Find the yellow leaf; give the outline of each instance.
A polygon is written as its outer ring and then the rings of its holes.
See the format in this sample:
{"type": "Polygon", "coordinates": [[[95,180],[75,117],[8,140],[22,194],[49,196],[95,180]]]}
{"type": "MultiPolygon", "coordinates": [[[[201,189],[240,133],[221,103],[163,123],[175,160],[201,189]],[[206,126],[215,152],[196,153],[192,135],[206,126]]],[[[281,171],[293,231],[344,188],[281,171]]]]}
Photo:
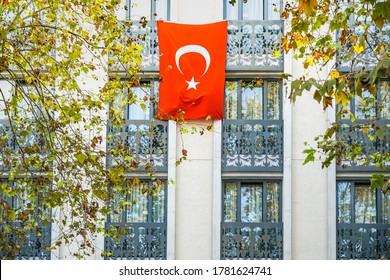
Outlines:
{"type": "Polygon", "coordinates": [[[273,56],[276,57],[281,57],[282,55],[280,51],[278,50],[276,50],[273,52],[273,56]]]}
{"type": "Polygon", "coordinates": [[[349,101],[348,95],[343,91],[341,92],[340,93],[336,95],[336,104],[337,104],[341,103],[343,107],[343,108],[347,108],[347,105],[349,101]]]}
{"type": "Polygon", "coordinates": [[[340,77],[340,73],[336,70],[332,70],[330,73],[330,77],[333,79],[336,79],[340,77]]]}
{"type": "Polygon", "coordinates": [[[308,58],[304,61],[304,67],[307,68],[310,66],[313,66],[314,64],[314,58],[312,57],[308,58]]]}
{"type": "Polygon", "coordinates": [[[365,134],[369,133],[368,132],[368,127],[366,126],[362,128],[362,132],[365,134]]]}
{"type": "Polygon", "coordinates": [[[363,50],[364,52],[364,46],[357,44],[353,46],[353,48],[356,53],[356,54],[360,54],[363,50]]]}

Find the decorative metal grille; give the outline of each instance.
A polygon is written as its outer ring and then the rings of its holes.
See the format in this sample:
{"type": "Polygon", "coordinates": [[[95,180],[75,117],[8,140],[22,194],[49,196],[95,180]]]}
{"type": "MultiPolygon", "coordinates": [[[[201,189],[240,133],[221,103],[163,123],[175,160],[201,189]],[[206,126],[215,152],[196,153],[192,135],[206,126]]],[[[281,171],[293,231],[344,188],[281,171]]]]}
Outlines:
{"type": "MultiPolygon", "coordinates": [[[[11,253],[16,255],[16,259],[23,260],[48,260],[51,258],[51,254],[50,250],[45,250],[49,247],[51,247],[51,224],[45,225],[40,225],[34,230],[25,230],[24,236],[25,240],[21,241],[21,236],[14,232],[9,234],[6,243],[9,244],[22,244],[21,249],[14,249],[15,251],[11,253]]],[[[10,257],[10,253],[5,251],[0,251],[0,259],[6,259],[10,257]]]]}
{"type": "MultiPolygon", "coordinates": [[[[0,170],[8,169],[3,162],[6,158],[10,163],[14,158],[19,161],[21,160],[20,155],[18,151],[23,150],[24,153],[32,155],[38,155],[42,158],[46,157],[47,152],[45,144],[45,140],[35,131],[30,131],[27,136],[20,136],[27,131],[25,130],[19,129],[16,125],[15,130],[24,132],[15,136],[11,129],[10,123],[6,120],[0,120],[0,170]],[[37,154],[34,149],[30,149],[35,145],[39,146],[39,151],[37,154]]],[[[38,170],[30,166],[29,169],[32,170],[38,170]]]]}
{"type": "Polygon", "coordinates": [[[129,120],[121,127],[117,128],[110,126],[108,128],[108,132],[111,136],[108,141],[107,145],[108,149],[107,162],[108,160],[108,166],[112,166],[124,159],[116,157],[109,151],[112,149],[117,149],[119,145],[121,145],[128,148],[128,152],[134,159],[140,163],[138,169],[141,170],[147,165],[154,167],[159,171],[167,171],[167,153],[168,145],[167,141],[168,137],[168,122],[159,121],[129,120]]]}
{"type": "MultiPolygon", "coordinates": [[[[360,144],[362,147],[362,157],[354,161],[346,160],[342,160],[340,165],[336,168],[340,170],[366,171],[370,169],[375,169],[375,166],[364,166],[364,160],[371,154],[377,152],[381,153],[390,152],[390,139],[386,136],[381,139],[375,136],[375,131],[369,128],[368,133],[363,133],[363,128],[366,127],[369,121],[357,120],[353,123],[348,120],[340,120],[341,129],[337,133],[336,137],[345,139],[348,145],[356,144],[360,144]],[[375,138],[373,142],[370,137],[375,138]]],[[[375,123],[379,126],[386,125],[390,127],[390,120],[380,120],[375,123]]],[[[390,161],[386,164],[390,169],[390,161]]]]}
{"type": "Polygon", "coordinates": [[[337,259],[390,259],[390,224],[337,224],[337,259]]]}
{"type": "Polygon", "coordinates": [[[271,21],[243,20],[237,21],[233,20],[229,21],[228,30],[227,61],[227,70],[253,70],[260,71],[264,70],[271,71],[283,71],[283,57],[281,49],[281,37],[283,34],[283,21],[279,20],[271,21]],[[277,50],[280,55],[276,55],[277,50]]]}
{"type": "Polygon", "coordinates": [[[108,237],[105,238],[105,250],[107,255],[104,259],[166,259],[166,244],[167,240],[166,235],[166,223],[106,223],[106,230],[109,231],[113,226],[119,234],[118,238],[108,237]]]}
{"type": "MultiPolygon", "coordinates": [[[[284,68],[283,57],[283,52],[281,49],[281,37],[283,34],[283,20],[270,20],[266,21],[252,20],[230,20],[228,26],[227,61],[226,70],[240,71],[246,71],[250,70],[259,71],[275,71],[282,72],[284,68]]],[[[142,55],[142,71],[159,71],[159,59],[157,30],[155,21],[150,21],[144,26],[139,22],[134,21],[132,26],[127,31],[129,36],[140,38],[139,43],[143,46],[142,55]]],[[[124,68],[119,61],[114,61],[110,68],[111,71],[120,71],[124,68]]]]}
{"type": "Polygon", "coordinates": [[[223,122],[222,167],[222,171],[240,171],[238,170],[253,171],[265,170],[274,171],[281,171],[283,167],[283,120],[226,120],[223,122]]]}
{"type": "Polygon", "coordinates": [[[221,254],[221,259],[283,259],[283,223],[222,223],[221,254]]]}

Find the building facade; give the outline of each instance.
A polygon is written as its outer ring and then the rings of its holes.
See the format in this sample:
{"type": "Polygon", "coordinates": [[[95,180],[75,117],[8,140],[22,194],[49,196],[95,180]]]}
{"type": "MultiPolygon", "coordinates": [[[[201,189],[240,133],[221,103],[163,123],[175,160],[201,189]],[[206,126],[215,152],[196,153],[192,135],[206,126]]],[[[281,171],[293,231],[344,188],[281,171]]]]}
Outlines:
{"type": "MultiPolygon", "coordinates": [[[[233,7],[225,0],[161,0],[139,1],[127,0],[128,9],[117,12],[119,18],[130,18],[136,22],[144,14],[149,21],[145,29],[135,24],[129,32],[133,34],[146,34],[143,49],[143,68],[140,87],[130,89],[140,98],[145,94],[158,97],[158,46],[155,20],[161,19],[175,22],[197,24],[228,20],[228,37],[225,94],[225,117],[223,121],[203,120],[188,121],[188,128],[196,127],[198,131],[212,125],[210,132],[181,134],[181,128],[174,121],[159,121],[154,119],[156,109],[151,102],[145,112],[138,104],[121,108],[126,121],[122,128],[107,127],[107,133],[111,135],[106,147],[120,143],[130,148],[134,157],[141,162],[140,166],[149,165],[157,170],[153,180],[140,168],[128,174],[128,180],[139,179],[138,187],[128,194],[119,195],[112,202],[111,208],[116,209],[106,220],[106,230],[120,230],[119,240],[97,235],[95,259],[342,259],[390,259],[390,194],[383,195],[380,191],[372,192],[369,187],[369,177],[377,170],[344,162],[342,168],[333,164],[327,169],[322,169],[320,160],[304,166],[304,143],[323,133],[331,122],[336,121],[334,110],[323,111],[311,96],[304,96],[292,105],[288,99],[288,85],[283,82],[282,75],[286,73],[297,79],[305,73],[301,63],[293,59],[292,54],[274,55],[281,50],[281,37],[288,26],[274,9],[282,9],[283,2],[276,0],[238,0],[233,7]],[[188,152],[187,160],[177,166],[176,162],[181,156],[183,145],[188,152]],[[154,180],[161,182],[162,187],[154,190],[154,180]],[[124,202],[128,205],[124,209],[118,206],[124,202]],[[144,195],[153,190],[153,196],[144,195]]],[[[30,240],[36,250],[21,258],[69,259],[66,250],[62,246],[48,255],[43,253],[43,246],[37,246],[37,238],[30,240]]],[[[350,105],[358,117],[356,121],[364,122],[366,112],[359,111],[359,100],[354,100],[350,105]]],[[[387,99],[388,110],[377,116],[385,124],[390,124],[389,99],[387,99]]],[[[384,140],[375,147],[365,147],[389,152],[389,141],[384,140]]],[[[55,236],[56,225],[48,227],[45,242],[55,236]]],[[[356,137],[351,137],[350,141],[365,141],[363,133],[356,131],[356,137]]],[[[347,120],[338,120],[347,132],[350,125],[347,120]]],[[[388,81],[383,81],[380,88],[385,92],[389,87],[388,81]]],[[[115,164],[115,158],[107,156],[107,166],[115,164]]],[[[114,100],[112,106],[121,106],[120,100],[114,100]]],[[[328,74],[325,68],[321,76],[328,74]]],[[[118,74],[120,69],[111,69],[118,74]]]]}

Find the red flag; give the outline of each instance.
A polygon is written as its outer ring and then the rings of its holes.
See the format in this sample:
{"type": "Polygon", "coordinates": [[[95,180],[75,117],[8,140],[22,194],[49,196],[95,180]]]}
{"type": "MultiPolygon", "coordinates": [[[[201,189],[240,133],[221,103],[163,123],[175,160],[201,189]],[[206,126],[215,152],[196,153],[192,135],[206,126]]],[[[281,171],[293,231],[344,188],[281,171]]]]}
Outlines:
{"type": "Polygon", "coordinates": [[[160,58],[160,73],[161,79],[160,83],[157,119],[161,119],[165,120],[178,118],[191,119],[203,119],[207,118],[218,119],[223,119],[223,114],[226,54],[227,36],[227,21],[208,24],[198,25],[182,24],[158,21],[157,24],[160,58]]]}

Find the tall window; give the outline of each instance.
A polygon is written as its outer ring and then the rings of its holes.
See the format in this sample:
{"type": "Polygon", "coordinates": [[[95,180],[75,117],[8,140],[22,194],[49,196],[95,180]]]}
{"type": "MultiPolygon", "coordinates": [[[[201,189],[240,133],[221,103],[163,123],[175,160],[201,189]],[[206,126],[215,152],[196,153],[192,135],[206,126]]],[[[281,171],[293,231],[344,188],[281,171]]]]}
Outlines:
{"type": "Polygon", "coordinates": [[[230,4],[228,0],[224,0],[224,15],[225,19],[232,20],[276,20],[280,19],[280,11],[282,7],[282,0],[254,0],[246,1],[240,0],[236,1],[234,6],[230,4]]]}
{"type": "Polygon", "coordinates": [[[9,220],[5,220],[3,216],[6,213],[1,213],[2,231],[1,237],[8,239],[7,244],[14,244],[14,247],[5,249],[1,247],[0,254],[0,258],[6,258],[11,255],[17,259],[50,259],[51,252],[48,248],[51,247],[51,210],[46,206],[45,195],[45,188],[50,185],[34,179],[27,184],[21,179],[17,181],[0,180],[0,184],[2,191],[0,198],[2,206],[1,209],[8,209],[7,217],[11,213],[15,213],[16,218],[10,225],[9,220]],[[4,193],[15,192],[17,193],[9,197],[4,193]],[[4,227],[8,227],[11,232],[3,231],[4,227]],[[40,190],[37,193],[34,189],[34,187],[40,190]]]}
{"type": "Polygon", "coordinates": [[[129,179],[123,187],[124,191],[118,191],[113,198],[111,204],[112,213],[107,217],[106,227],[107,231],[113,234],[113,237],[106,237],[105,244],[105,254],[107,259],[166,259],[166,209],[167,205],[166,186],[165,182],[143,181],[136,183],[129,179]]]}
{"type": "Polygon", "coordinates": [[[141,82],[139,86],[134,86],[130,88],[125,88],[123,95],[118,95],[116,99],[113,101],[112,106],[113,109],[122,112],[122,117],[127,120],[149,120],[153,119],[155,115],[156,109],[154,102],[158,93],[158,82],[151,82],[145,81],[141,82]],[[128,99],[131,101],[130,104],[124,100],[128,99]]]}
{"type": "Polygon", "coordinates": [[[384,194],[379,190],[371,190],[369,183],[350,181],[339,181],[337,184],[337,259],[382,259],[380,258],[390,259],[390,193],[384,194]]]}
{"type": "MultiPolygon", "coordinates": [[[[337,138],[345,140],[348,145],[355,149],[352,145],[360,144],[362,151],[362,155],[354,161],[350,160],[342,160],[342,163],[337,168],[346,168],[365,171],[368,168],[374,168],[374,166],[366,166],[364,162],[368,156],[376,152],[383,153],[389,153],[390,147],[389,135],[385,132],[381,134],[379,128],[384,127],[390,127],[390,84],[388,80],[383,80],[378,83],[378,90],[375,97],[367,91],[363,91],[361,97],[355,96],[347,105],[347,110],[340,110],[341,115],[338,115],[338,122],[340,125],[340,129],[337,133],[337,138]]],[[[386,163],[387,167],[390,164],[386,163]]]]}
{"type": "Polygon", "coordinates": [[[370,92],[366,91],[362,91],[362,97],[357,96],[348,103],[347,106],[348,113],[341,116],[343,118],[350,118],[349,112],[353,114],[357,120],[370,120],[377,119],[390,120],[390,82],[387,80],[381,80],[378,85],[378,90],[375,97],[370,92]]]}
{"type": "Polygon", "coordinates": [[[282,259],[283,255],[281,203],[281,182],[277,181],[234,181],[225,181],[223,192],[223,207],[221,247],[221,259],[282,259]]]}
{"type": "Polygon", "coordinates": [[[252,82],[230,81],[226,83],[225,90],[225,119],[223,123],[223,130],[222,169],[225,171],[282,171],[283,164],[283,136],[282,129],[283,125],[281,107],[281,83],[277,80],[264,80],[252,82]]]}
{"type": "Polygon", "coordinates": [[[281,82],[277,80],[265,80],[263,81],[255,82],[254,86],[251,82],[233,81],[227,81],[225,89],[225,118],[229,120],[237,119],[254,120],[260,120],[264,119],[275,120],[281,119],[281,82]]]}
{"type": "Polygon", "coordinates": [[[170,0],[127,0],[128,17],[132,20],[140,20],[142,16],[146,17],[146,20],[157,20],[161,19],[165,20],[169,20],[170,14],[170,0]]]}
{"type": "Polygon", "coordinates": [[[160,171],[167,171],[168,127],[168,122],[154,120],[155,112],[156,108],[155,104],[158,88],[158,82],[142,82],[139,86],[125,89],[124,94],[119,96],[112,104],[111,108],[122,114],[121,116],[125,119],[125,123],[119,128],[112,126],[108,128],[110,139],[107,144],[109,153],[108,158],[108,164],[111,165],[117,164],[123,160],[122,155],[116,158],[115,153],[110,153],[110,149],[116,149],[120,146],[127,148],[127,155],[131,156],[135,160],[139,162],[139,166],[138,170],[142,170],[145,167],[151,167],[156,168],[160,171]],[[125,96],[132,102],[126,102],[125,96]]]}

